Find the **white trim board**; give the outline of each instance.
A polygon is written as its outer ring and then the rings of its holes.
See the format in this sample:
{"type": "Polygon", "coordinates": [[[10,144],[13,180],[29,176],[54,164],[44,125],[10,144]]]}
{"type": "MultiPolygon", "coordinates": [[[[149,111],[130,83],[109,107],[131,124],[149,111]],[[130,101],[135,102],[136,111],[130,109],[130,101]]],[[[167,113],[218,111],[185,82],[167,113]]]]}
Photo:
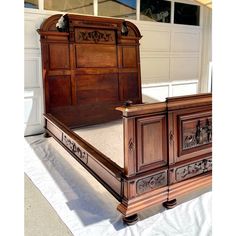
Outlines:
{"type": "Polygon", "coordinates": [[[150,102],[161,101],[165,101],[166,97],[179,96],[185,95],[196,94],[198,91],[198,80],[192,80],[188,81],[179,81],[167,83],[161,83],[143,84],[142,86],[143,102],[150,102]]]}

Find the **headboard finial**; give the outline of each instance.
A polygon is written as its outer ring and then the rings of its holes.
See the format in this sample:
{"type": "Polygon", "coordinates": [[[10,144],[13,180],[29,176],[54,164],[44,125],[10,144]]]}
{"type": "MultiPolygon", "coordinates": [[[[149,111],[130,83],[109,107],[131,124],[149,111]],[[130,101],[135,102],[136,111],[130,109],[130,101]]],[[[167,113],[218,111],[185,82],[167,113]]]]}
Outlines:
{"type": "Polygon", "coordinates": [[[65,14],[61,16],[56,24],[56,27],[59,32],[68,32],[69,30],[69,19],[67,14],[65,14]]]}

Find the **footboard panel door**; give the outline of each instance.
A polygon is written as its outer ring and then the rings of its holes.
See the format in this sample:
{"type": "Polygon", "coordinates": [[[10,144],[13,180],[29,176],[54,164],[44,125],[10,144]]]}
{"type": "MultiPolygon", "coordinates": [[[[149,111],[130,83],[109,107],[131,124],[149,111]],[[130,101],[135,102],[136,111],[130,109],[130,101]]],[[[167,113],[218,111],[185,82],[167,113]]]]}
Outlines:
{"type": "Polygon", "coordinates": [[[166,115],[162,114],[164,115],[159,115],[142,118],[137,118],[137,149],[138,147],[137,156],[137,172],[147,171],[153,169],[167,165],[167,158],[166,125],[166,115]]]}
{"type": "Polygon", "coordinates": [[[211,153],[212,149],[212,111],[208,108],[202,108],[204,109],[187,110],[175,112],[172,115],[172,120],[168,121],[172,123],[173,129],[170,129],[170,136],[173,135],[172,140],[170,140],[170,145],[173,149],[172,158],[170,154],[170,164],[175,163],[189,159],[197,157],[204,154],[211,153]]]}

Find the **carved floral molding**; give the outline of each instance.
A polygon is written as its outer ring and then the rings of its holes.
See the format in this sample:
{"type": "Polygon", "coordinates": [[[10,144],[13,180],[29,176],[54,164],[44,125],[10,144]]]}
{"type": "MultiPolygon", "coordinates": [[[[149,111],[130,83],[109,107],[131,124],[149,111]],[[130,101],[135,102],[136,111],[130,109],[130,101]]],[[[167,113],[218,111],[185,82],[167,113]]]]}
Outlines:
{"type": "Polygon", "coordinates": [[[86,152],[77,145],[72,139],[68,137],[63,133],[62,135],[62,139],[63,145],[64,143],[66,147],[71,151],[81,160],[86,164],[87,164],[88,158],[88,153],[86,152]]]}
{"type": "Polygon", "coordinates": [[[167,185],[167,173],[165,172],[164,172],[148,177],[138,180],[136,184],[137,192],[137,194],[141,194],[161,187],[167,185]]]}
{"type": "Polygon", "coordinates": [[[101,31],[96,30],[92,31],[77,31],[77,38],[78,42],[91,42],[91,41],[95,43],[104,42],[114,41],[112,34],[108,31],[101,31]]]}
{"type": "Polygon", "coordinates": [[[206,159],[199,161],[179,168],[176,168],[175,173],[176,182],[177,181],[181,181],[190,178],[208,171],[212,170],[212,160],[210,159],[206,159]]]}

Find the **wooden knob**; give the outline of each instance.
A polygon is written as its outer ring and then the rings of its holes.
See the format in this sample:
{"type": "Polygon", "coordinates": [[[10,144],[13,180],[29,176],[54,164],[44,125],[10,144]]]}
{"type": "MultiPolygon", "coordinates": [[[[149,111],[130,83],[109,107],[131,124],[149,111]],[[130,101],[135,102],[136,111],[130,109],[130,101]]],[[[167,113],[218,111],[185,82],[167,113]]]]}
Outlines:
{"type": "Polygon", "coordinates": [[[133,104],[134,103],[130,100],[128,100],[124,102],[124,106],[128,107],[129,106],[133,104]]]}

